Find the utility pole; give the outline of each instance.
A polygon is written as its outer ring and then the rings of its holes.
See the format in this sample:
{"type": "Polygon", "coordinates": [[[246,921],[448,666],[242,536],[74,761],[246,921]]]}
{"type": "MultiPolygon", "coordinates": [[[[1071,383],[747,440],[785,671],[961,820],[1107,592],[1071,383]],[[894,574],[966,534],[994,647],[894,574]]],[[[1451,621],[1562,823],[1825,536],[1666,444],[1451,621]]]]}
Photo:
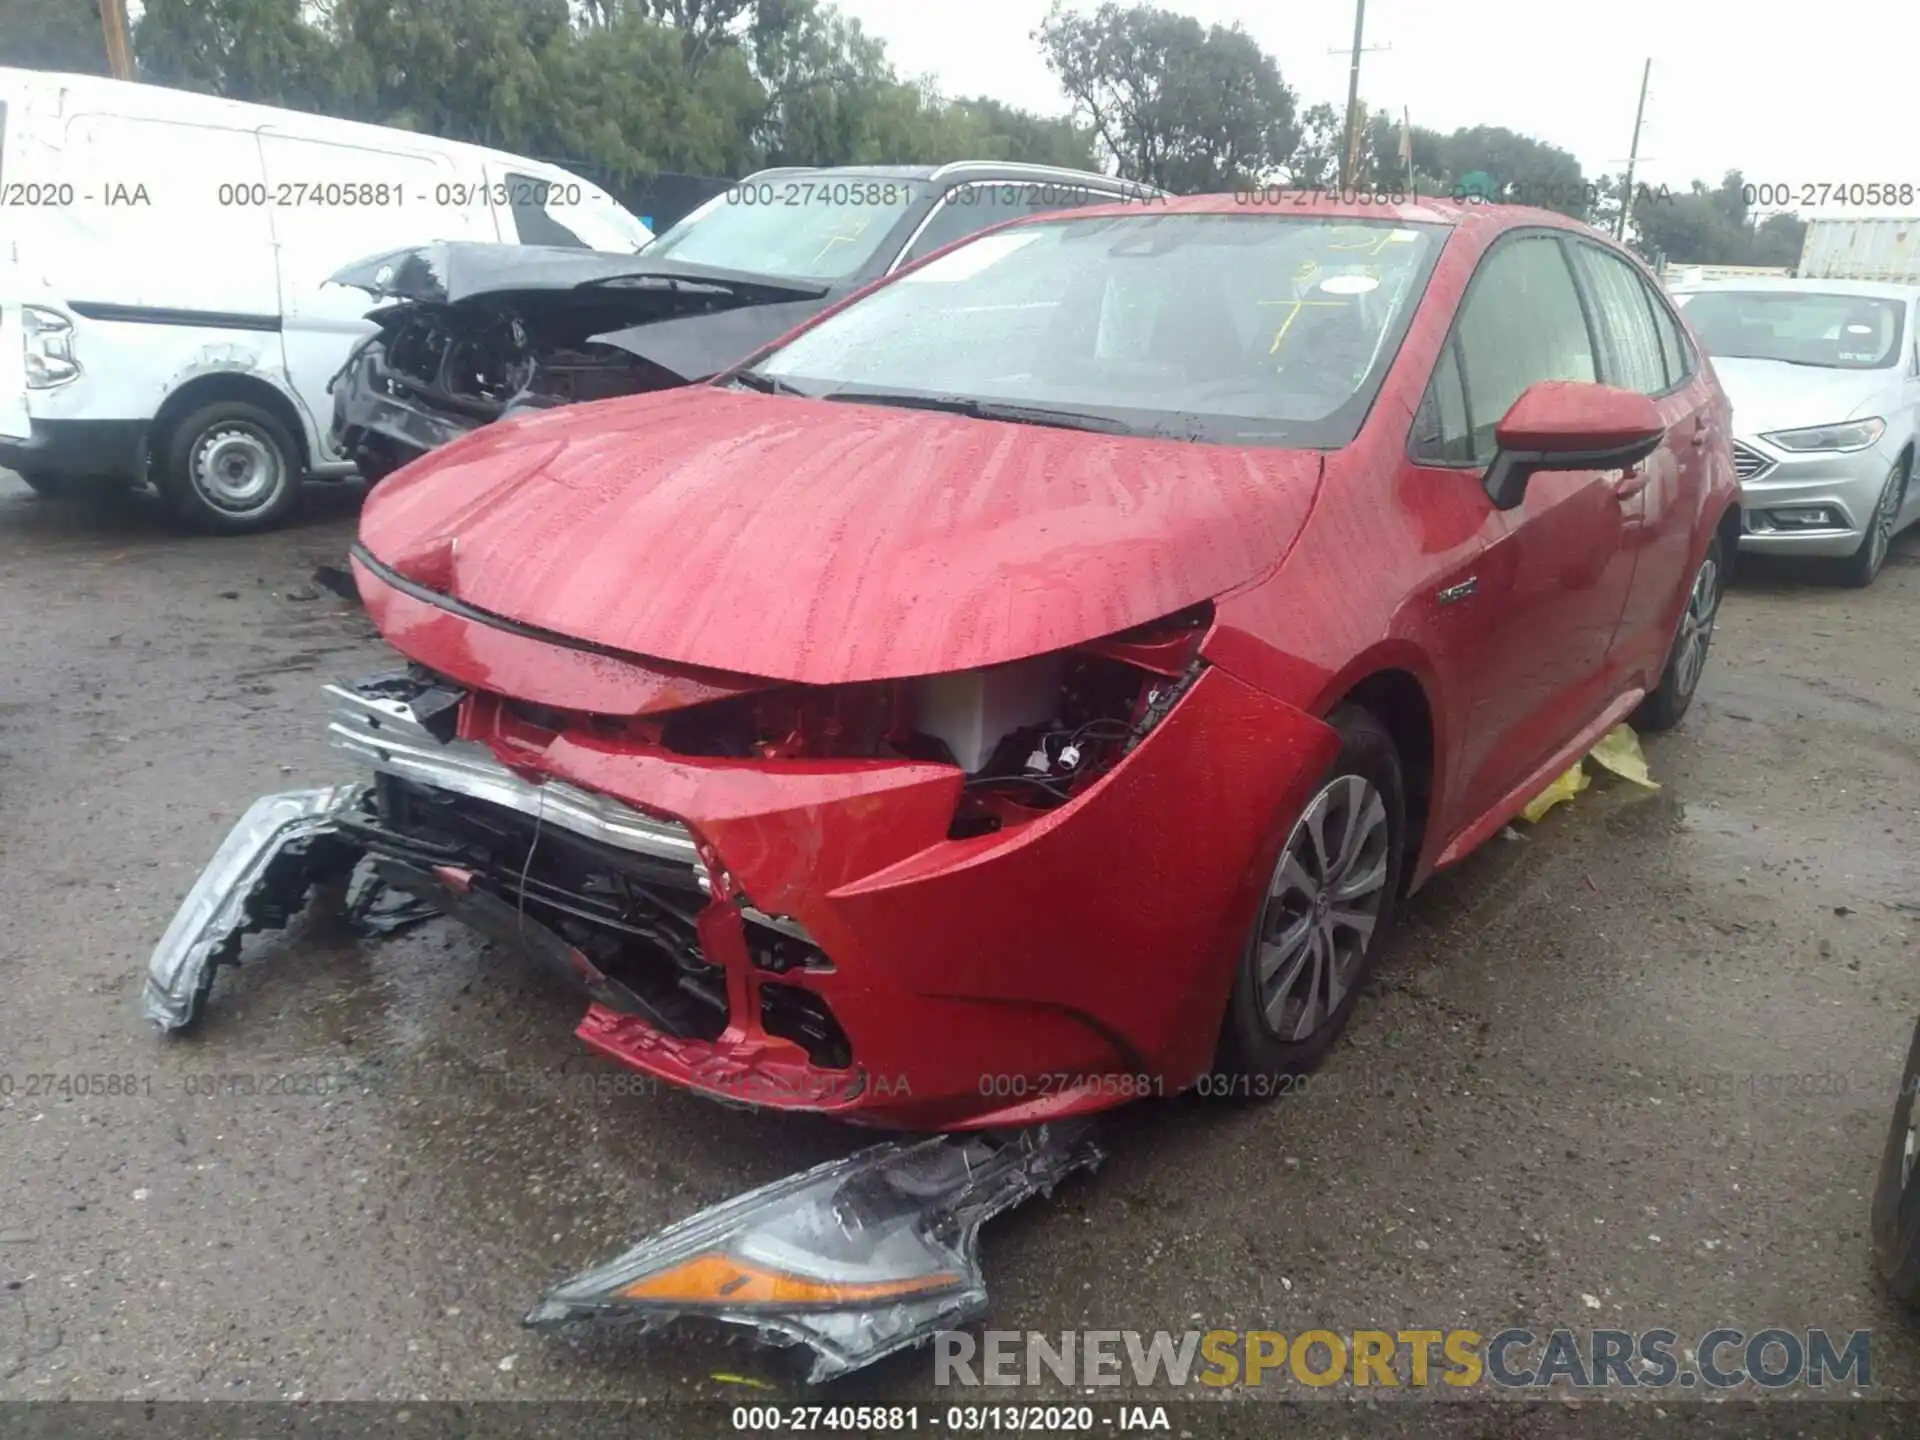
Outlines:
{"type": "Polygon", "coordinates": [[[107,56],[111,72],[116,79],[132,80],[133,68],[128,39],[128,30],[124,0],[97,0],[107,56]]]}
{"type": "MultiPolygon", "coordinates": [[[[1353,174],[1358,162],[1358,151],[1361,132],[1357,118],[1360,57],[1365,52],[1391,50],[1391,45],[1371,47],[1363,45],[1365,0],[1356,0],[1356,15],[1354,37],[1351,53],[1350,81],[1343,150],[1340,168],[1340,181],[1342,190],[1350,188],[1353,174]]],[[[1329,50],[1329,54],[1343,53],[1338,50],[1329,50]]]]}
{"type": "Polygon", "coordinates": [[[1627,166],[1620,208],[1616,217],[1614,237],[1617,241],[1623,241],[1625,228],[1633,196],[1633,178],[1639,152],[1639,145],[1651,67],[1651,58],[1648,58],[1643,69],[1643,79],[1637,108],[1632,141],[1627,166]]]}
{"type": "Polygon", "coordinates": [[[1342,191],[1349,189],[1356,156],[1358,94],[1361,56],[1363,48],[1365,0],[1356,0],[1356,12],[1354,36],[1351,54],[1349,93],[1347,104],[1344,144],[1340,174],[1342,191]]]}

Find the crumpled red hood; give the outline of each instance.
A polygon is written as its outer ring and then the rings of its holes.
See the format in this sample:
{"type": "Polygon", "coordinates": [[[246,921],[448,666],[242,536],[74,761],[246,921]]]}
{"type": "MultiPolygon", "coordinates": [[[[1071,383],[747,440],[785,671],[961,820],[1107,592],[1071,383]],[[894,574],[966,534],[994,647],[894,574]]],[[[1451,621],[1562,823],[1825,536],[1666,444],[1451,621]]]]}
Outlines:
{"type": "Polygon", "coordinates": [[[361,545],[381,563],[483,612],[632,654],[747,675],[825,684],[955,671],[1040,654],[1154,620],[1253,580],[1281,558],[1309,512],[1321,468],[1318,454],[1117,437],[909,410],[695,388],[579,406],[486,427],[412,464],[371,493],[361,519],[361,545]]]}

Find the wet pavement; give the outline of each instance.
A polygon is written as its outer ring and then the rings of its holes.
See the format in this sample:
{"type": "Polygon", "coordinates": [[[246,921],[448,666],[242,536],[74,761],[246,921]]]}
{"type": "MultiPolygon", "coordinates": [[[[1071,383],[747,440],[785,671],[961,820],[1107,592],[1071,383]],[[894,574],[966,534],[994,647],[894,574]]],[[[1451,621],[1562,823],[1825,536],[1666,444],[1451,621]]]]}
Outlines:
{"type": "MultiPolygon", "coordinates": [[[[795,1367],[707,1336],[536,1336],[517,1322],[546,1284],[707,1203],[857,1147],[864,1137],[834,1124],[738,1113],[659,1088],[586,1054],[570,1034],[578,1008],[534,973],[442,921],[369,945],[312,922],[250,945],[247,967],[222,972],[201,1034],[163,1039],[137,1008],[145,957],[218,840],[255,795],[354,775],[325,745],[319,686],[382,668],[386,655],[361,613],[310,581],[349,541],[358,493],[321,490],[295,529],[238,541],[180,537],[137,500],[112,511],[38,499],[0,475],[0,988],[0,1396],[6,1399],[795,1398],[795,1367]]],[[[994,1326],[1015,1329],[1615,1327],[1872,1330],[1875,1392],[1920,1399],[1920,1335],[1870,1283],[1866,1209],[1902,1055],[1920,1005],[1920,666],[1920,533],[1864,594],[1749,573],[1729,596],[1700,698],[1682,730],[1647,744],[1659,794],[1606,780],[1520,838],[1500,838],[1418,896],[1342,1047],[1304,1093],[1251,1109],[1164,1102],[1114,1121],[1109,1164],[985,1232],[994,1326]]],[[[925,1353],[890,1360],[832,1392],[841,1402],[943,1398],[925,1353]]]]}

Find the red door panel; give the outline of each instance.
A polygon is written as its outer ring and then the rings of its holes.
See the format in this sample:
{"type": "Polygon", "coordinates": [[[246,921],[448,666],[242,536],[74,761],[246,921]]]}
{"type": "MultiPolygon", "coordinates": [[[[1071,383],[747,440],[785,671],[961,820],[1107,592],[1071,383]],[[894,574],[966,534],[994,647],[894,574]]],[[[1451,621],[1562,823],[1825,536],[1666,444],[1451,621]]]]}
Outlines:
{"type": "Polygon", "coordinates": [[[1693,403],[1699,387],[1692,387],[1657,403],[1669,425],[1666,442],[1643,464],[1645,484],[1628,511],[1628,542],[1636,556],[1632,586],[1612,649],[1613,666],[1622,676],[1644,675],[1647,689],[1656,685],[1671,642],[1680,588],[1688,582],[1694,526],[1705,485],[1704,460],[1711,423],[1704,406],[1693,403]]]}
{"type": "Polygon", "coordinates": [[[1485,680],[1475,687],[1475,711],[1462,764],[1484,809],[1579,730],[1616,687],[1606,660],[1630,590],[1634,566],[1627,512],[1615,490],[1616,471],[1541,472],[1530,477],[1523,505],[1505,514],[1505,532],[1483,559],[1492,584],[1486,609],[1498,639],[1485,680]]]}

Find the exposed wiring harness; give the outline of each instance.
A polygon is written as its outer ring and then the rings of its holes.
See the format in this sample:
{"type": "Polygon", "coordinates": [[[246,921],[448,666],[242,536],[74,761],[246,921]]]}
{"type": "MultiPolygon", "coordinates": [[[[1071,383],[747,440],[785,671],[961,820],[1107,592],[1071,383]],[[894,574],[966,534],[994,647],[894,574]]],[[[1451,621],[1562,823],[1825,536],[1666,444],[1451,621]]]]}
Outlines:
{"type": "Polygon", "coordinates": [[[1044,757],[1048,768],[1042,774],[1029,771],[976,775],[963,782],[963,789],[973,790],[1007,786],[1024,786],[1040,790],[1057,802],[1064,803],[1072,798],[1072,787],[1092,775],[1097,775],[1128,754],[1165,718],[1174,704],[1196,681],[1206,662],[1197,657],[1175,682],[1155,687],[1139,720],[1131,723],[1107,717],[1096,718],[1074,727],[1058,727],[1036,733],[1033,759],[1044,757]],[[1080,752],[1079,747],[1091,740],[1118,746],[1117,750],[1104,754],[1080,752]],[[1066,768],[1055,772],[1053,765],[1064,763],[1066,768]],[[1051,743],[1063,740],[1056,752],[1051,743]]]}

